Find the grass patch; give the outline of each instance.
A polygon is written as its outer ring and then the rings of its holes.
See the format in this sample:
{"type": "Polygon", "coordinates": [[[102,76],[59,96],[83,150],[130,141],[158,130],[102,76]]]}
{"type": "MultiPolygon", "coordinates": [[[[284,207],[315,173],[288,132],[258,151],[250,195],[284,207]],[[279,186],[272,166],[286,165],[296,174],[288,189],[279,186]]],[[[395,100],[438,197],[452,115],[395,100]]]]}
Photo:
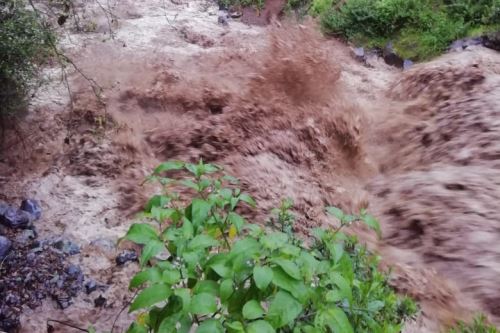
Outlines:
{"type": "Polygon", "coordinates": [[[309,14],[321,17],[322,28],[328,34],[340,36],[359,45],[383,48],[388,41],[392,41],[397,52],[403,57],[417,61],[429,59],[443,52],[454,40],[469,36],[477,36],[489,32],[498,30],[500,19],[500,0],[350,0],[333,0],[330,6],[327,0],[313,0],[309,14]]]}

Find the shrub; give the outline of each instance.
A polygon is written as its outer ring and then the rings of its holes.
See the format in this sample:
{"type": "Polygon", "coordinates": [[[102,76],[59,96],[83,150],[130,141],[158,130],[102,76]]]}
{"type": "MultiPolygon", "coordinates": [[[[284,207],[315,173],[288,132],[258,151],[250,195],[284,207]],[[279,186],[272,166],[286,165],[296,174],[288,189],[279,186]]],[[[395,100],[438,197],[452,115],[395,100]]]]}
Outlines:
{"type": "Polygon", "coordinates": [[[40,64],[44,62],[51,53],[50,45],[54,42],[54,37],[41,23],[34,12],[28,9],[22,0],[0,0],[0,118],[14,115],[25,108],[28,94],[35,78],[40,64]]]}
{"type": "Polygon", "coordinates": [[[164,190],[149,200],[141,217],[144,221],[132,225],[124,238],[135,243],[143,245],[140,261],[142,270],[131,279],[130,288],[140,291],[130,306],[130,311],[140,311],[137,320],[129,327],[129,332],[192,332],[193,324],[197,333],[238,332],[256,333],[277,332],[335,332],[339,333],[360,332],[400,332],[404,319],[416,312],[416,306],[410,299],[398,297],[388,285],[386,275],[377,270],[378,258],[372,255],[352,237],[341,232],[346,226],[361,221],[378,232],[378,222],[363,210],[359,215],[349,215],[334,207],[328,207],[327,212],[340,220],[340,225],[333,230],[315,229],[311,238],[299,239],[293,232],[293,215],[290,211],[292,204],[288,199],[273,211],[266,227],[248,223],[238,212],[241,208],[255,207],[254,199],[237,189],[237,180],[224,174],[222,169],[212,164],[193,164],[171,161],[159,165],[148,179],[161,184],[164,190]]]}
{"type": "Polygon", "coordinates": [[[483,315],[479,315],[471,324],[459,323],[457,327],[450,330],[449,333],[498,333],[499,331],[493,326],[487,323],[486,319],[483,315]]]}

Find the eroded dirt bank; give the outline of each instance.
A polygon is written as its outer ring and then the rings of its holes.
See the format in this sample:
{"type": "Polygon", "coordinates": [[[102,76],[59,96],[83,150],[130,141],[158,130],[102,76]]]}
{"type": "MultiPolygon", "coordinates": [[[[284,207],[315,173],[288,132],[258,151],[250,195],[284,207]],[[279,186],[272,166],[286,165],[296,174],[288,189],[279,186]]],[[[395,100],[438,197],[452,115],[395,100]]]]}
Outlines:
{"type": "MultiPolygon", "coordinates": [[[[448,324],[481,309],[500,324],[500,292],[497,275],[500,268],[499,216],[495,208],[500,196],[499,148],[497,143],[500,132],[500,55],[482,48],[451,54],[403,73],[376,61],[369,68],[353,59],[349,48],[339,42],[322,39],[310,24],[252,27],[231,20],[228,26],[218,25],[217,8],[211,3],[197,2],[123,1],[110,4],[116,20],[111,38],[106,18],[92,0],[85,7],[95,24],[95,32],[68,35],[62,42],[78,66],[104,88],[103,104],[97,101],[86,80],[75,74],[70,77],[73,108],[69,108],[65,85],[59,81],[57,67],[46,72],[53,79],[37,95],[26,123],[22,142],[12,137],[1,163],[1,199],[11,202],[26,196],[37,197],[45,211],[36,227],[42,236],[61,234],[80,244],[83,253],[72,259],[82,267],[84,274],[110,286],[107,290],[79,296],[69,308],[60,311],[52,301],[22,315],[23,332],[46,332],[45,319],[51,318],[109,331],[117,314],[132,296],[126,290],[127,283],[136,268],[134,264],[117,267],[114,259],[121,249],[115,246],[149,191],[139,184],[155,164],[168,158],[217,162],[243,181],[243,187],[257,199],[262,213],[277,205],[282,197],[294,199],[298,232],[306,232],[310,226],[330,223],[323,214],[324,205],[336,205],[353,212],[365,206],[380,218],[385,234],[379,242],[363,230],[355,230],[394,267],[394,285],[402,292],[411,293],[421,304],[424,315],[406,329],[410,332],[437,332],[440,324],[448,324]],[[94,307],[94,299],[100,295],[107,299],[104,307],[94,307]]],[[[130,319],[124,312],[117,321],[117,329],[124,329],[130,319]]],[[[247,214],[257,220],[263,217],[253,211],[247,214]]],[[[59,332],[70,330],[57,326],[59,332]]]]}

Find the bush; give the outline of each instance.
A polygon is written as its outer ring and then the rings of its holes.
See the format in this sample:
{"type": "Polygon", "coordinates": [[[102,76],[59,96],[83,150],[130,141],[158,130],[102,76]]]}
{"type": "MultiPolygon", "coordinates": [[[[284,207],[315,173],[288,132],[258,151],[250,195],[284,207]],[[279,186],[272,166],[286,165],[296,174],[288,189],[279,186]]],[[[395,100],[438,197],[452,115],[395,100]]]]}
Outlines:
{"type": "Polygon", "coordinates": [[[277,332],[334,332],[341,333],[358,332],[375,333],[400,332],[404,319],[416,312],[416,305],[411,299],[398,297],[388,285],[386,275],[377,270],[378,259],[372,255],[352,237],[343,233],[341,229],[360,220],[378,233],[378,222],[364,211],[357,215],[349,215],[334,207],[328,207],[327,212],[339,220],[341,224],[333,230],[315,229],[311,238],[302,240],[293,234],[293,215],[290,211],[292,204],[287,199],[275,210],[266,227],[249,223],[237,212],[242,208],[255,207],[255,201],[237,188],[237,180],[224,174],[222,169],[212,164],[189,164],[174,161],[161,164],[148,179],[163,185],[163,191],[149,200],[142,215],[143,223],[132,224],[124,239],[143,245],[140,261],[142,270],[131,279],[130,288],[140,290],[130,307],[130,311],[140,311],[137,320],[129,327],[129,332],[191,332],[194,325],[197,333],[238,332],[256,333],[277,332]],[[179,179],[167,177],[174,175],[179,179]]]}
{"type": "Polygon", "coordinates": [[[371,47],[383,48],[388,41],[392,41],[398,53],[405,57],[415,60],[424,60],[432,57],[442,52],[455,40],[479,32],[485,32],[499,28],[500,20],[500,0],[449,0],[444,2],[435,0],[347,0],[340,6],[332,6],[321,12],[321,21],[325,32],[342,36],[355,43],[371,47]]]}
{"type": "Polygon", "coordinates": [[[487,323],[486,318],[482,315],[475,318],[472,324],[461,323],[455,328],[450,330],[449,333],[498,333],[499,331],[493,326],[487,323]]]}
{"type": "Polygon", "coordinates": [[[14,115],[26,107],[27,97],[37,73],[40,64],[44,62],[51,53],[50,45],[54,42],[54,36],[44,28],[34,12],[27,9],[25,1],[15,0],[0,0],[0,118],[14,115]]]}

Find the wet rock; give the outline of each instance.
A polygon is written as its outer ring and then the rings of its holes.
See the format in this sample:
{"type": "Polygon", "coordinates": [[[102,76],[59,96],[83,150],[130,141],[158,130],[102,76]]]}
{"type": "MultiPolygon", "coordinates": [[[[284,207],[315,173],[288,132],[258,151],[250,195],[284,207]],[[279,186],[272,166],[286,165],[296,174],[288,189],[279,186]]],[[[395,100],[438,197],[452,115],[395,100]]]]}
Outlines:
{"type": "Polygon", "coordinates": [[[129,261],[137,261],[138,259],[137,253],[135,251],[131,250],[125,250],[117,256],[115,260],[117,265],[121,266],[122,265],[123,265],[129,261]]]}
{"type": "Polygon", "coordinates": [[[13,228],[30,228],[33,218],[33,216],[27,212],[20,209],[17,209],[13,207],[8,207],[0,217],[0,223],[8,227],[13,228]]]}
{"type": "Polygon", "coordinates": [[[7,255],[11,248],[12,244],[12,242],[7,238],[3,236],[0,236],[0,260],[4,259],[7,255]]]}
{"type": "Polygon", "coordinates": [[[98,296],[100,297],[97,297],[94,301],[94,306],[97,307],[101,307],[105,306],[107,299],[105,298],[101,295],[98,296]]]}
{"type": "Polygon", "coordinates": [[[405,61],[404,59],[403,68],[405,70],[406,70],[410,69],[413,65],[414,64],[413,61],[412,61],[408,59],[406,59],[405,61]]]}
{"type": "Polygon", "coordinates": [[[218,24],[220,24],[225,26],[229,25],[228,24],[229,17],[227,12],[225,11],[220,11],[218,17],[218,24]]]}
{"type": "Polygon", "coordinates": [[[36,200],[30,199],[24,199],[21,204],[20,209],[29,213],[35,218],[33,219],[38,219],[40,218],[42,213],[42,209],[38,202],[36,200]]]}
{"type": "Polygon", "coordinates": [[[353,51],[356,57],[359,58],[363,59],[365,56],[365,52],[363,47],[357,47],[359,48],[354,48],[353,51]]]}
{"type": "Polygon", "coordinates": [[[75,243],[67,239],[63,238],[59,238],[52,241],[52,247],[53,247],[61,251],[65,254],[70,255],[74,255],[80,253],[80,247],[75,243]]]}
{"type": "Polygon", "coordinates": [[[97,282],[95,280],[91,279],[87,281],[86,280],[84,287],[85,285],[85,290],[87,294],[89,294],[96,290],[97,290],[97,282]]]}
{"type": "Polygon", "coordinates": [[[90,279],[85,282],[85,290],[87,294],[91,294],[93,292],[97,290],[105,291],[110,287],[107,285],[96,282],[94,279],[90,279]]]}
{"type": "Polygon", "coordinates": [[[0,216],[3,216],[4,214],[10,207],[6,202],[2,201],[0,201],[0,216]]]}
{"type": "Polygon", "coordinates": [[[393,46],[392,42],[389,42],[384,49],[383,54],[383,58],[386,63],[386,64],[400,68],[403,68],[404,61],[401,57],[397,55],[393,48],[393,46]]]}
{"type": "Polygon", "coordinates": [[[484,46],[491,49],[498,51],[500,51],[500,31],[497,32],[488,34],[489,35],[484,36],[483,43],[484,46]]]}

